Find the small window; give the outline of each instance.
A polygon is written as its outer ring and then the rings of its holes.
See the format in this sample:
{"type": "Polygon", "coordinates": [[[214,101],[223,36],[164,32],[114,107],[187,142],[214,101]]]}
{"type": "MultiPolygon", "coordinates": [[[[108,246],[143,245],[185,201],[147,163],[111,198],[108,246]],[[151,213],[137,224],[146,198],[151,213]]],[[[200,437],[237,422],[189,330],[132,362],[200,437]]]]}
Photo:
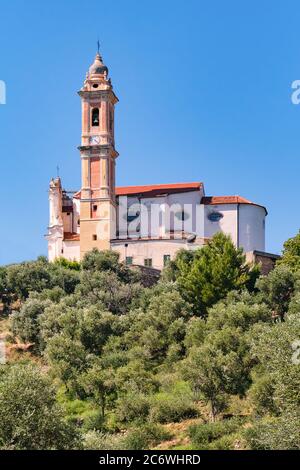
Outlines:
{"type": "Polygon", "coordinates": [[[96,241],[97,239],[97,235],[95,233],[93,236],[93,240],[96,241]]]}
{"type": "Polygon", "coordinates": [[[127,267],[128,265],[132,265],[133,263],[133,257],[129,256],[127,256],[126,259],[126,263],[127,267]]]}
{"type": "Polygon", "coordinates": [[[67,216],[70,216],[70,212],[67,212],[67,216]]]}
{"type": "Polygon", "coordinates": [[[223,214],[219,212],[212,212],[208,215],[208,219],[212,222],[218,222],[223,218],[223,214]]]}
{"type": "Polygon", "coordinates": [[[167,254],[168,255],[164,255],[163,258],[164,267],[165,266],[167,266],[171,259],[171,256],[167,254]]]}
{"type": "Polygon", "coordinates": [[[97,108],[93,108],[92,113],[92,126],[99,126],[99,109],[97,108]]]}
{"type": "Polygon", "coordinates": [[[148,259],[144,259],[144,266],[147,267],[152,267],[152,258],[146,258],[148,259]]]}
{"type": "Polygon", "coordinates": [[[78,219],[77,224],[79,227],[80,225],[80,219],[78,219]]]}
{"type": "Polygon", "coordinates": [[[98,86],[100,85],[96,84],[91,85],[94,87],[92,88],[98,88],[98,86]]]}
{"type": "Polygon", "coordinates": [[[175,215],[178,220],[183,221],[188,220],[189,216],[189,214],[185,212],[183,210],[178,212],[175,215]]]}
{"type": "Polygon", "coordinates": [[[97,205],[93,205],[93,211],[97,211],[97,205]]]}

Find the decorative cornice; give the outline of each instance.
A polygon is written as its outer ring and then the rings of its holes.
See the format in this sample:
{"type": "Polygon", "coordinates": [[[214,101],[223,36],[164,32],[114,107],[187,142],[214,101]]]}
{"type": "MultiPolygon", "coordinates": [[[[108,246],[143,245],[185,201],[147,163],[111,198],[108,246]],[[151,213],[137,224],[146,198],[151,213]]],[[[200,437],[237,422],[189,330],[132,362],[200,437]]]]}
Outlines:
{"type": "Polygon", "coordinates": [[[80,152],[91,152],[90,154],[83,154],[81,153],[81,158],[91,158],[97,156],[99,156],[105,158],[111,156],[116,159],[119,155],[119,154],[112,145],[100,144],[98,145],[82,145],[77,147],[80,152]],[[97,155],[94,154],[97,153],[97,155]]]}
{"type": "Polygon", "coordinates": [[[95,90],[97,91],[91,90],[92,91],[86,90],[82,90],[78,91],[78,95],[83,98],[86,99],[96,99],[94,100],[101,99],[112,99],[113,103],[116,104],[119,100],[111,88],[107,90],[95,90]]]}

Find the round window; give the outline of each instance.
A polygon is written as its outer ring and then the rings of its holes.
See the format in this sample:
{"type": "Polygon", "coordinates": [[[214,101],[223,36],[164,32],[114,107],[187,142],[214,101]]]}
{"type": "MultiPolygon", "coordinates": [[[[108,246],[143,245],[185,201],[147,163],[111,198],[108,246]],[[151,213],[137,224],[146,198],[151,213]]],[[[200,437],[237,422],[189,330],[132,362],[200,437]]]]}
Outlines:
{"type": "Polygon", "coordinates": [[[208,215],[208,219],[212,222],[218,222],[223,218],[223,214],[219,212],[213,212],[208,215]]]}

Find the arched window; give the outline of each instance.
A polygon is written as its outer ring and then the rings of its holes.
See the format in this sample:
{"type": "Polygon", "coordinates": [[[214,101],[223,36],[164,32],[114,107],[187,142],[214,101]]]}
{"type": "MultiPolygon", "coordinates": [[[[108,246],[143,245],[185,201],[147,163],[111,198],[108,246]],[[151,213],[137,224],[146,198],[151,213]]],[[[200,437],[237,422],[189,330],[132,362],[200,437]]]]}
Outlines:
{"type": "Polygon", "coordinates": [[[97,108],[93,108],[92,111],[92,126],[99,126],[99,109],[97,108]]]}

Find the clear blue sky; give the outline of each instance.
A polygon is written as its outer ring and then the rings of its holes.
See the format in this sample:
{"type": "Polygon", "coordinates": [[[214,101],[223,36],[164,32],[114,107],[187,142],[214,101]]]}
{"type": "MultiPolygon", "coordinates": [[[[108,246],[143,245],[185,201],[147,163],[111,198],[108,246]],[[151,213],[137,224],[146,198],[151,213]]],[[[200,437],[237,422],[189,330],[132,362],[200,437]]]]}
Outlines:
{"type": "Polygon", "coordinates": [[[77,147],[80,142],[80,100],[76,93],[80,88],[86,72],[95,55],[97,36],[100,38],[102,55],[109,68],[115,91],[120,100],[116,114],[116,146],[120,154],[117,166],[117,184],[122,185],[195,181],[204,181],[207,195],[239,194],[266,206],[269,211],[266,228],[266,250],[279,253],[285,239],[295,234],[299,229],[300,106],[293,105],[290,98],[292,81],[300,78],[300,3],[296,1],[279,2],[256,0],[247,1],[219,0],[212,2],[197,0],[106,1],[54,0],[50,2],[11,0],[1,0],[0,77],[7,84],[7,105],[0,105],[0,197],[1,203],[0,264],[35,258],[40,254],[46,254],[45,234],[48,220],[47,188],[50,177],[55,176],[58,163],[65,187],[76,190],[80,187],[80,162],[77,147]]]}

